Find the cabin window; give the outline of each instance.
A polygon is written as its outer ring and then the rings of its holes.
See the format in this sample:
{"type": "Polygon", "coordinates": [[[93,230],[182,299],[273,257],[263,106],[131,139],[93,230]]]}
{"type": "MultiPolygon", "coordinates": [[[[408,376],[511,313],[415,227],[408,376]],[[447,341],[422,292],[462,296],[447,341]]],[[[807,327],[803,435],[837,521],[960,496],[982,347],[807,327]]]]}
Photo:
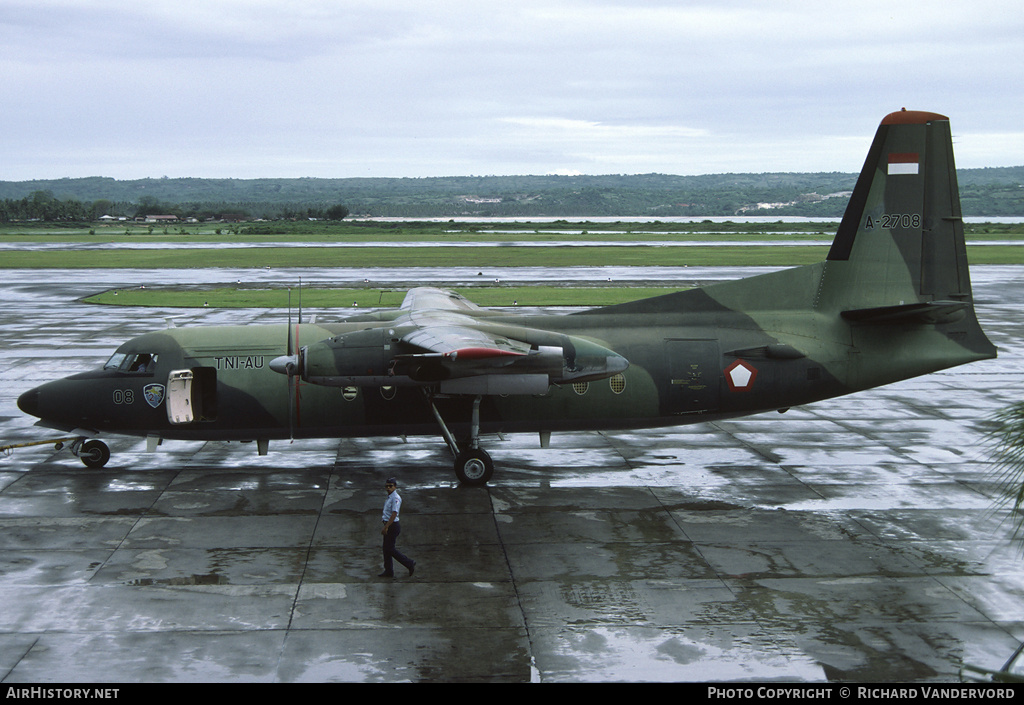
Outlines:
{"type": "Polygon", "coordinates": [[[154,353],[115,353],[104,366],[104,370],[112,370],[124,373],[137,374],[153,374],[158,360],[158,355],[154,353]]]}

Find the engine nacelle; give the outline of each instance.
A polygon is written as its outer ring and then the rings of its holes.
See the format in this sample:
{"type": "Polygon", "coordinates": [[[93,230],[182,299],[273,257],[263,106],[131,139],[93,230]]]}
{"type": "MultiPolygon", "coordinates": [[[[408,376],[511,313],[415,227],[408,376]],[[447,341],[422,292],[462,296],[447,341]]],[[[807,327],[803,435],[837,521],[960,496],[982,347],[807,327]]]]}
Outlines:
{"type": "Polygon", "coordinates": [[[388,328],[371,328],[365,330],[346,333],[303,347],[301,371],[302,378],[312,383],[330,386],[358,386],[391,385],[402,382],[389,374],[390,361],[394,357],[393,342],[388,328]]]}
{"type": "Polygon", "coordinates": [[[538,340],[522,343],[522,347],[466,347],[448,352],[408,352],[410,346],[396,336],[396,330],[389,327],[374,327],[342,334],[303,347],[297,354],[276,358],[269,366],[279,373],[299,376],[312,384],[342,387],[441,385],[442,392],[456,394],[542,394],[548,385],[596,380],[622,372],[628,367],[628,362],[616,353],[588,340],[562,334],[533,334],[538,340]]]}

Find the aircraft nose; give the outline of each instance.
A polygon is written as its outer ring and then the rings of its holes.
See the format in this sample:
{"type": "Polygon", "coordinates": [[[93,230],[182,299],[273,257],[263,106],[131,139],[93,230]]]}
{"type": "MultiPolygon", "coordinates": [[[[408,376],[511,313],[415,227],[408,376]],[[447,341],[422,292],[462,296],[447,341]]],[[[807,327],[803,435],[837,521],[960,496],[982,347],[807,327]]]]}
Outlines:
{"type": "Polygon", "coordinates": [[[32,416],[40,417],[39,408],[39,401],[40,393],[38,387],[22,394],[17,401],[18,408],[25,413],[32,416]]]}

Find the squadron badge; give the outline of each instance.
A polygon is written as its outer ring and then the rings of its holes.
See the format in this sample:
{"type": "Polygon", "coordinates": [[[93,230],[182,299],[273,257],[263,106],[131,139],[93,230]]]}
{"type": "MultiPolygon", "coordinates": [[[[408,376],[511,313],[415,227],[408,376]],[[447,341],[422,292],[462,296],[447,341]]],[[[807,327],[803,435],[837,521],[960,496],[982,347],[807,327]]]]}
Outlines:
{"type": "Polygon", "coordinates": [[[151,384],[144,387],[143,391],[146,402],[153,408],[158,408],[165,398],[165,389],[164,385],[158,384],[151,384]]]}

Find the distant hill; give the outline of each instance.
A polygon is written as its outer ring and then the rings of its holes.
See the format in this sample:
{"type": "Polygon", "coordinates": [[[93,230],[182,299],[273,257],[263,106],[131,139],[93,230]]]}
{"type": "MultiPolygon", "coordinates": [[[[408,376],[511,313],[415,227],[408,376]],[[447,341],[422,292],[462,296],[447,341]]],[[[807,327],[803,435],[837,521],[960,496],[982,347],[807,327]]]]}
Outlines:
{"type": "MultiPolygon", "coordinates": [[[[0,199],[19,200],[44,191],[59,200],[74,200],[95,205],[111,215],[131,215],[143,204],[150,213],[161,208],[189,212],[240,211],[255,217],[292,217],[338,204],[346,206],[353,216],[432,217],[478,216],[547,217],[608,216],[639,217],[761,215],[839,217],[843,212],[858,175],[850,173],[774,173],[683,176],[656,174],[588,176],[488,176],[484,177],[233,179],[173,178],[122,180],[100,177],[14,182],[0,180],[0,199]]],[[[1024,166],[1017,167],[958,170],[964,214],[970,216],[1024,216],[1024,166]]]]}

